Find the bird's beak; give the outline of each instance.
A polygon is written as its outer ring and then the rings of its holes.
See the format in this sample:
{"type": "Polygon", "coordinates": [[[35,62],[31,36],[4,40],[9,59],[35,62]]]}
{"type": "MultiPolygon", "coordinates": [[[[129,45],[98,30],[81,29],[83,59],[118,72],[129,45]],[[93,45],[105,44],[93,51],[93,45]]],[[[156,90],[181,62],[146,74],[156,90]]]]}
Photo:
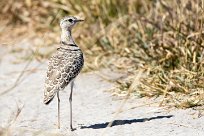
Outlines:
{"type": "Polygon", "coordinates": [[[85,20],[82,19],[77,19],[76,22],[81,22],[85,20]]]}

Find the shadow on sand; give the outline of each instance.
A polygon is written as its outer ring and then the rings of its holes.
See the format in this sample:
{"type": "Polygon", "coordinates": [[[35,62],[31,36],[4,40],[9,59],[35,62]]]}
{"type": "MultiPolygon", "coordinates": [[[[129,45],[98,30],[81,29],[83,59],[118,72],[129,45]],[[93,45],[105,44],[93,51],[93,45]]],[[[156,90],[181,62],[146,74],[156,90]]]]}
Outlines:
{"type": "MultiPolygon", "coordinates": [[[[157,119],[169,118],[173,117],[173,115],[170,115],[166,116],[159,116],[147,118],[138,119],[124,120],[114,120],[112,125],[111,127],[113,126],[122,125],[135,123],[144,122],[157,119]]],[[[110,122],[107,122],[103,123],[95,124],[88,126],[81,126],[81,129],[89,128],[96,129],[106,128],[107,126],[110,122]]]]}

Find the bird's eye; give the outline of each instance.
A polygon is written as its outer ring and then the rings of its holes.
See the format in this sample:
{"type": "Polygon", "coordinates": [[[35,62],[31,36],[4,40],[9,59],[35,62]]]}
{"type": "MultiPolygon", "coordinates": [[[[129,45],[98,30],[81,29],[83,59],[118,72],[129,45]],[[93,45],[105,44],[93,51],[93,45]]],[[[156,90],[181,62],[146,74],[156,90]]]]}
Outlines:
{"type": "Polygon", "coordinates": [[[72,23],[73,21],[73,19],[68,19],[68,21],[72,23]]]}

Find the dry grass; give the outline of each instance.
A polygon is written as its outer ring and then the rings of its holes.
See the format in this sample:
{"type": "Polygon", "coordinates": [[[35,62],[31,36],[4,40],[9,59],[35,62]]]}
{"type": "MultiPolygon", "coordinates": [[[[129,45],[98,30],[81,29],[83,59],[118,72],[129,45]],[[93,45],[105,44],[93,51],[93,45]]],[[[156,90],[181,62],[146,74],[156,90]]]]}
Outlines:
{"type": "MultiPolygon", "coordinates": [[[[204,69],[203,64],[204,30],[203,25],[204,13],[203,15],[204,0],[142,0],[129,0],[125,1],[109,0],[85,1],[75,0],[58,0],[30,1],[32,0],[20,1],[9,0],[0,2],[0,13],[4,15],[0,17],[5,27],[0,28],[0,37],[4,37],[4,43],[9,43],[7,38],[1,34],[7,29],[13,32],[14,37],[28,33],[32,35],[31,37],[44,37],[45,43],[35,43],[39,47],[47,45],[51,45],[59,42],[59,31],[58,22],[61,17],[65,15],[78,15],[86,19],[85,23],[78,25],[74,36],[77,42],[85,52],[86,60],[86,70],[95,69],[102,67],[107,67],[116,68],[120,70],[128,72],[129,77],[118,81],[119,89],[118,93],[123,91],[127,91],[132,83],[138,69],[142,69],[146,71],[146,76],[143,77],[138,88],[133,90],[136,95],[142,97],[146,96],[149,97],[163,95],[164,99],[161,104],[173,105],[182,108],[187,108],[204,104],[203,73],[204,69]]],[[[41,53],[36,58],[43,59],[50,55],[41,53]]],[[[11,38],[12,34],[7,37],[11,38]]]]}

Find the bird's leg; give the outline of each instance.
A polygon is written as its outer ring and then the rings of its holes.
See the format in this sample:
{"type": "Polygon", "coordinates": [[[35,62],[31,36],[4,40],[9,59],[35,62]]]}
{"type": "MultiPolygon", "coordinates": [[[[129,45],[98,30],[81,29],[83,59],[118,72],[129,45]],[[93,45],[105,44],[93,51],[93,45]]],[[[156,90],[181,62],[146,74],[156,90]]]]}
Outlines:
{"type": "Polygon", "coordinates": [[[58,129],[60,129],[60,104],[59,91],[57,92],[58,104],[58,129]]]}
{"type": "Polygon", "coordinates": [[[70,126],[72,132],[74,130],[72,126],[72,95],[74,83],[74,81],[72,81],[71,84],[71,90],[69,99],[70,105],[70,126]]]}

